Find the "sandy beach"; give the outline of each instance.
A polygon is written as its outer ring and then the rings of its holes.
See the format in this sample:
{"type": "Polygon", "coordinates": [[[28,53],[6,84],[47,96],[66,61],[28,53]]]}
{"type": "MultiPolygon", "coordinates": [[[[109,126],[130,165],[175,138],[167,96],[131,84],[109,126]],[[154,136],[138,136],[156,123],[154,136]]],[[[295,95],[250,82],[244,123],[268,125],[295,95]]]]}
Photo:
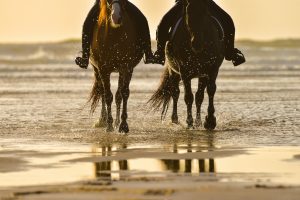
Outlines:
{"type": "MultiPolygon", "coordinates": [[[[0,200],[25,199],[116,199],[120,200],[139,199],[147,200],[162,199],[299,199],[300,187],[300,70],[299,46],[276,43],[262,44],[251,42],[242,42],[238,44],[248,58],[247,64],[237,68],[232,67],[231,63],[225,62],[221,69],[217,84],[218,88],[215,101],[217,122],[216,131],[208,132],[201,128],[197,130],[185,130],[185,107],[182,87],[179,105],[180,125],[171,125],[169,110],[166,121],[160,122],[160,112],[153,112],[146,103],[158,85],[163,66],[139,64],[134,73],[128,107],[130,133],[126,135],[115,132],[108,134],[105,130],[93,127],[100,114],[99,110],[93,115],[89,115],[89,107],[86,103],[93,81],[93,69],[81,70],[72,63],[79,47],[79,42],[69,41],[60,43],[15,45],[0,44],[0,200]]],[[[112,89],[116,91],[117,75],[113,75],[112,89]]],[[[203,120],[206,114],[207,101],[206,97],[202,112],[203,120]]]]}

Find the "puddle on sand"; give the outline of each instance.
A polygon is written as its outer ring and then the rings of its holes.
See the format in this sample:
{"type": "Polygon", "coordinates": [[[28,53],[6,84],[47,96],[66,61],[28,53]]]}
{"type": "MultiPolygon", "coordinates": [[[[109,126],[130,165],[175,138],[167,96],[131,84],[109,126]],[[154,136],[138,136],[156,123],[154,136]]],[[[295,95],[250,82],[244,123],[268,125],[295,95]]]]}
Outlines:
{"type": "Polygon", "coordinates": [[[66,183],[84,180],[110,180],[115,181],[126,180],[124,181],[145,178],[162,178],[186,176],[195,176],[204,181],[270,183],[290,185],[300,185],[300,161],[295,156],[300,154],[300,149],[297,147],[279,147],[251,148],[246,149],[213,147],[212,145],[198,145],[197,143],[166,145],[150,145],[148,146],[136,144],[102,145],[74,144],[68,143],[54,143],[34,141],[26,141],[15,139],[14,141],[4,140],[0,141],[0,187],[25,186],[33,185],[66,183]],[[18,162],[19,166],[9,165],[9,163],[3,162],[4,158],[13,158],[24,162],[18,162]]]}

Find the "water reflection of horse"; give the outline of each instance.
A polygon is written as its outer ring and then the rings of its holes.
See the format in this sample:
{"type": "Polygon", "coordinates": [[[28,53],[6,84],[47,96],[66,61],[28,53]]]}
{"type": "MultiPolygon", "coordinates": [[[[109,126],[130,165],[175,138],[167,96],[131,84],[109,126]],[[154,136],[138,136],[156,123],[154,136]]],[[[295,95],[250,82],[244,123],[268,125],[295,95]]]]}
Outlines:
{"type": "MultiPolygon", "coordinates": [[[[95,163],[95,176],[98,178],[108,180],[112,180],[112,161],[107,161],[105,162],[95,163]]],[[[101,155],[102,157],[111,156],[112,152],[112,148],[109,144],[108,146],[102,146],[101,149],[101,155]]],[[[120,171],[127,171],[128,169],[128,161],[126,160],[122,160],[118,161],[118,166],[120,171]]],[[[125,149],[127,148],[125,144],[121,147],[121,149],[125,149]]],[[[119,178],[121,179],[122,177],[120,176],[119,178]]]]}
{"type": "Polygon", "coordinates": [[[173,106],[172,123],[178,123],[177,104],[180,92],[179,84],[182,80],[184,87],[185,95],[184,99],[187,106],[187,117],[186,121],[189,128],[194,128],[194,123],[192,113],[192,107],[194,100],[194,96],[191,89],[191,79],[195,78],[199,78],[198,86],[198,90],[196,94],[196,105],[197,109],[195,125],[197,127],[201,126],[201,107],[204,97],[204,92],[206,88],[209,98],[208,114],[204,124],[205,129],[213,130],[216,126],[216,119],[214,115],[214,97],[216,90],[216,81],[220,67],[224,59],[224,36],[222,28],[216,19],[209,14],[208,8],[205,0],[186,0],[188,3],[182,19],[176,25],[177,29],[173,34],[171,41],[167,44],[166,51],[167,60],[165,69],[160,86],[150,100],[150,102],[155,109],[163,107],[162,116],[163,118],[167,110],[170,100],[173,99],[173,106]]]}
{"type": "MultiPolygon", "coordinates": [[[[115,161],[112,156],[116,156],[118,152],[127,151],[128,147],[126,143],[121,143],[117,149],[115,146],[113,151],[112,145],[103,145],[96,149],[101,150],[101,157],[111,157],[112,160],[108,159],[103,162],[95,163],[95,174],[96,178],[103,180],[114,180],[116,177],[118,181],[123,179],[121,178],[127,178],[127,174],[131,173],[124,173],[124,171],[129,171],[137,167],[134,164],[133,160],[127,160],[127,159],[115,161]],[[117,174],[117,176],[113,178],[113,174],[117,174]]],[[[214,158],[200,159],[160,159],[152,158],[156,161],[161,164],[158,167],[161,172],[169,171],[175,173],[179,173],[183,172],[189,174],[194,173],[216,173],[216,167],[214,158]]],[[[192,138],[188,137],[186,143],[174,144],[170,151],[175,154],[183,153],[202,152],[203,150],[203,144],[199,147],[196,142],[195,144],[192,138]]],[[[204,147],[204,149],[208,149],[208,151],[214,148],[214,135],[208,135],[204,142],[207,146],[204,147]]]]}
{"type": "Polygon", "coordinates": [[[113,100],[113,95],[111,91],[110,78],[111,73],[115,72],[119,73],[118,89],[116,95],[116,100],[117,112],[115,126],[119,128],[119,132],[127,133],[129,130],[127,122],[127,102],[130,94],[129,87],[134,67],[140,62],[143,56],[143,46],[142,41],[137,38],[137,27],[135,27],[135,23],[129,17],[122,3],[125,1],[117,0],[101,0],[101,9],[99,22],[94,29],[94,36],[91,51],[91,62],[94,68],[95,82],[91,93],[90,100],[92,103],[91,110],[94,112],[101,98],[102,100],[102,111],[98,126],[106,126],[108,132],[113,131],[113,119],[111,111],[111,107],[113,100]],[[123,101],[123,106],[121,120],[122,120],[120,125],[120,113],[122,101],[123,101]]]}
{"type": "MultiPolygon", "coordinates": [[[[197,172],[192,170],[195,169],[196,169],[197,165],[196,166],[192,159],[185,159],[183,163],[179,162],[181,161],[177,159],[178,160],[173,159],[173,160],[168,159],[164,159],[160,161],[162,161],[166,169],[167,170],[176,173],[182,171],[185,173],[195,173],[197,172]]],[[[215,161],[213,158],[209,158],[207,159],[197,159],[198,165],[198,173],[215,173],[216,171],[215,165],[215,161]],[[208,163],[205,161],[208,160],[208,163]]],[[[186,151],[187,153],[191,153],[193,152],[192,148],[193,149],[191,145],[188,145],[186,151]]],[[[175,145],[173,147],[173,153],[178,153],[178,147],[179,146],[175,145]]]]}
{"type": "MultiPolygon", "coordinates": [[[[165,159],[161,160],[165,166],[166,170],[176,173],[180,172],[189,173],[214,173],[216,172],[216,168],[215,161],[213,158],[209,158],[205,159],[193,159],[195,160],[188,159],[184,159],[182,163],[181,160],[169,159],[165,159]],[[194,169],[197,169],[197,164],[198,166],[198,171],[194,169]],[[198,162],[193,162],[193,161],[197,161],[198,162]]],[[[202,147],[203,144],[199,145],[193,142],[193,140],[192,136],[188,136],[186,145],[181,146],[183,145],[178,146],[178,144],[174,144],[172,152],[177,154],[180,153],[186,152],[187,153],[198,152],[202,152],[203,146],[202,147]]],[[[210,150],[214,148],[214,134],[208,134],[206,136],[204,144],[208,146],[204,147],[207,148],[209,152],[210,150]]]]}

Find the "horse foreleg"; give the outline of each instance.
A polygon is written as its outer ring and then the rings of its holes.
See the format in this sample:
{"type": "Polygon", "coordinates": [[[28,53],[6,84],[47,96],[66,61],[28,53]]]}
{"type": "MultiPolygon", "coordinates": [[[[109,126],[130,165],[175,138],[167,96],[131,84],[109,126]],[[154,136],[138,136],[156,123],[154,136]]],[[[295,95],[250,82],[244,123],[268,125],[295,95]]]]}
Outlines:
{"type": "Polygon", "coordinates": [[[104,74],[100,74],[101,78],[104,89],[104,94],[105,102],[107,109],[107,127],[106,131],[108,132],[112,132],[114,130],[113,127],[113,119],[112,114],[111,107],[113,100],[113,95],[111,91],[110,76],[110,74],[108,73],[104,74]]]}
{"type": "Polygon", "coordinates": [[[194,99],[194,98],[191,87],[191,80],[183,80],[184,87],[185,91],[185,102],[187,106],[187,117],[186,121],[188,126],[187,127],[188,129],[193,128],[193,124],[192,107],[194,99]]]}
{"type": "Polygon", "coordinates": [[[122,111],[121,120],[122,120],[119,128],[119,132],[122,133],[128,133],[129,131],[129,129],[127,121],[128,116],[127,111],[127,103],[130,95],[130,91],[129,87],[132,76],[132,71],[128,72],[126,72],[126,73],[123,77],[123,84],[121,92],[123,101],[123,107],[122,111]]]}
{"type": "Polygon", "coordinates": [[[210,81],[207,87],[207,91],[209,98],[208,115],[206,117],[204,125],[205,129],[210,130],[214,130],[216,126],[216,119],[214,115],[215,111],[214,104],[214,96],[216,92],[217,87],[216,86],[215,79],[214,81],[210,81]]]}
{"type": "Polygon", "coordinates": [[[198,85],[198,89],[196,93],[195,100],[196,98],[196,110],[197,108],[196,115],[195,125],[197,128],[200,127],[202,125],[201,116],[201,108],[204,98],[204,92],[207,84],[206,80],[199,78],[198,85]]]}
{"type": "Polygon", "coordinates": [[[120,124],[120,114],[122,99],[122,93],[121,93],[123,82],[123,78],[120,74],[118,84],[118,88],[115,96],[116,102],[116,109],[117,107],[116,113],[115,128],[118,128],[120,124]]]}

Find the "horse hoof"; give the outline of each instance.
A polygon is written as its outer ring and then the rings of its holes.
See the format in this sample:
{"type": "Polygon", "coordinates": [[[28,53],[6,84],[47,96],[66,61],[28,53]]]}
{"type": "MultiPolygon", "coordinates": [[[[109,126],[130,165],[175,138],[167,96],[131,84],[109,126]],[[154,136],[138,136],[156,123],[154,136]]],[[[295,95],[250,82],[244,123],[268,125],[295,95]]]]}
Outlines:
{"type": "Polygon", "coordinates": [[[179,120],[177,119],[172,119],[172,123],[178,125],[179,124],[179,120]]]}
{"type": "Polygon", "coordinates": [[[177,124],[178,126],[179,123],[178,116],[173,114],[171,118],[173,124],[177,124]]]}
{"type": "Polygon", "coordinates": [[[207,130],[214,130],[216,127],[216,117],[213,116],[211,117],[206,116],[205,122],[204,124],[204,128],[207,130]]]}
{"type": "Polygon", "coordinates": [[[195,123],[195,127],[198,128],[200,128],[202,125],[202,123],[200,119],[196,119],[195,123]]]}
{"type": "Polygon", "coordinates": [[[113,126],[111,125],[109,125],[106,130],[107,133],[113,132],[114,130],[113,126]]]}
{"type": "Polygon", "coordinates": [[[192,125],[188,125],[187,128],[187,130],[192,130],[196,128],[192,125]]]}
{"type": "Polygon", "coordinates": [[[107,125],[106,121],[105,121],[101,119],[99,120],[94,124],[94,128],[103,128],[107,126],[107,125]]]}
{"type": "Polygon", "coordinates": [[[119,132],[122,133],[128,133],[129,132],[129,128],[127,122],[122,122],[119,128],[119,132]]]}
{"type": "Polygon", "coordinates": [[[194,124],[193,126],[194,123],[192,118],[188,118],[186,121],[187,125],[187,129],[194,129],[194,124]]]}

